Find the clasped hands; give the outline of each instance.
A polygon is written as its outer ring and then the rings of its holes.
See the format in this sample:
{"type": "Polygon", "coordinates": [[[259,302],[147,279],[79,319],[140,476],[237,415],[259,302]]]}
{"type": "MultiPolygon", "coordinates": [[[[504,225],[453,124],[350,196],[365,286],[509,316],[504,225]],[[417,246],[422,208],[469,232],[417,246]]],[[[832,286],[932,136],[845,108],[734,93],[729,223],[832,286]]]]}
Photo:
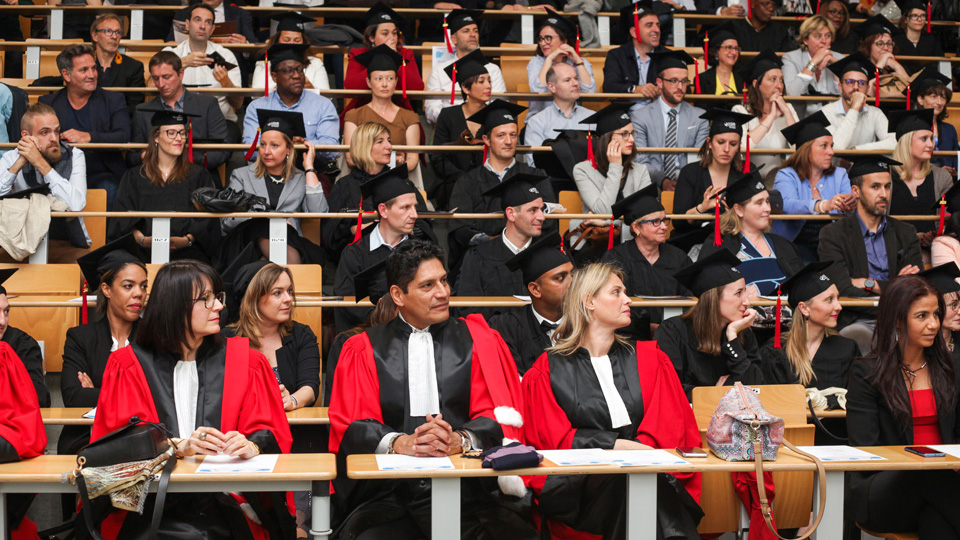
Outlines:
{"type": "Polygon", "coordinates": [[[399,435],[393,442],[393,449],[395,453],[418,457],[442,457],[462,453],[460,434],[456,432],[448,422],[444,421],[441,414],[426,416],[427,422],[417,427],[412,434],[399,435]]]}

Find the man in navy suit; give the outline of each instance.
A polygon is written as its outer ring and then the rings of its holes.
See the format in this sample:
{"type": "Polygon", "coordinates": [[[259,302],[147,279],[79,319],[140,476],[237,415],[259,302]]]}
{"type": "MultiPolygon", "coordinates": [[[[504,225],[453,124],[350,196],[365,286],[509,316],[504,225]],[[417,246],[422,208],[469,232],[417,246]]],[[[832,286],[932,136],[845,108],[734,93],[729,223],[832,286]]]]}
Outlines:
{"type": "Polygon", "coordinates": [[[643,0],[635,4],[628,5],[620,10],[620,22],[622,30],[630,36],[630,41],[610,51],[604,65],[604,76],[603,93],[632,93],[647,99],[654,99],[661,94],[656,84],[657,69],[649,53],[668,50],[660,44],[661,35],[659,19],[650,0],[643,0]],[[638,10],[639,24],[635,26],[634,9],[638,10]]]}
{"type": "MultiPolygon", "coordinates": [[[[122,144],[130,142],[131,134],[131,121],[123,95],[98,88],[98,73],[96,66],[94,47],[86,44],[67,45],[57,58],[57,65],[63,79],[65,87],[53,94],[41,96],[38,101],[51,106],[55,110],[61,126],[61,139],[69,143],[99,143],[122,144]]],[[[108,208],[111,208],[119,181],[126,169],[120,150],[87,150],[86,155],[87,189],[99,188],[107,190],[108,208]]]]}

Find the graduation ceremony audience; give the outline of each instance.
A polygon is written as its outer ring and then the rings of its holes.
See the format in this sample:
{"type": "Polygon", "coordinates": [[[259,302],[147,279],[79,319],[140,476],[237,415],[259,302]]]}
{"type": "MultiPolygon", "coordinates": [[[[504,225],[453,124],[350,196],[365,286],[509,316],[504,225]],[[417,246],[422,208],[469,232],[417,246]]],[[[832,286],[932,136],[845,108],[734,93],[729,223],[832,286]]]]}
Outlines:
{"type": "MultiPolygon", "coordinates": [[[[14,25],[0,12],[0,52],[15,59],[25,38],[82,35],[90,44],[54,39],[27,46],[26,74],[6,63],[0,97],[0,379],[18,399],[0,398],[0,463],[62,453],[64,461],[138,417],[169,429],[177,458],[220,454],[246,460],[264,454],[336,454],[330,516],[331,538],[626,539],[631,514],[626,473],[464,478],[458,531],[433,529],[431,476],[377,481],[350,478],[347,457],[370,454],[480,459],[533,450],[667,450],[703,446],[703,387],[802,385],[811,409],[834,409],[807,443],[899,446],[955,443],[960,325],[960,201],[952,81],[944,72],[957,24],[936,3],[781,0],[626,2],[364,2],[335,16],[316,0],[246,2],[145,0],[171,9],[93,14],[98,0],[60,0],[68,7],[45,28],[14,25]],[[91,410],[89,423],[53,428],[60,407],[91,410]]],[[[155,495],[144,492],[144,513],[98,503],[89,509],[104,538],[191,537],[287,540],[317,534],[317,492],[223,493],[171,493],[152,526],[155,495]]],[[[894,471],[876,464],[847,478],[844,520],[879,533],[919,533],[920,540],[960,537],[955,511],[958,484],[950,471],[894,471]]],[[[720,495],[697,474],[659,474],[655,478],[657,537],[696,539],[720,495]]],[[[12,540],[39,540],[34,524],[78,515],[76,492],[57,498],[7,496],[6,531],[12,540]]],[[[734,473],[732,488],[748,511],[751,538],[773,538],[765,527],[755,473],[734,473]]],[[[774,496],[772,476],[759,479],[774,496]]]]}

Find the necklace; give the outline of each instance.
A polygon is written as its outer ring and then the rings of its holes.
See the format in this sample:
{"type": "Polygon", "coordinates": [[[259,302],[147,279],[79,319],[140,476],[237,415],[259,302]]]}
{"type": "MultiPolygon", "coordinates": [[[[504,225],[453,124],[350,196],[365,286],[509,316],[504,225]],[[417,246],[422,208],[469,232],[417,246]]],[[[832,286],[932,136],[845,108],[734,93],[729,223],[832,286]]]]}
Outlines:
{"type": "Polygon", "coordinates": [[[924,362],[920,367],[915,370],[912,370],[903,363],[901,367],[904,372],[912,377],[917,378],[917,372],[922,370],[927,366],[927,362],[924,362]]]}
{"type": "Polygon", "coordinates": [[[281,184],[285,181],[284,180],[283,176],[276,176],[268,173],[267,176],[273,183],[277,184],[281,184]]]}

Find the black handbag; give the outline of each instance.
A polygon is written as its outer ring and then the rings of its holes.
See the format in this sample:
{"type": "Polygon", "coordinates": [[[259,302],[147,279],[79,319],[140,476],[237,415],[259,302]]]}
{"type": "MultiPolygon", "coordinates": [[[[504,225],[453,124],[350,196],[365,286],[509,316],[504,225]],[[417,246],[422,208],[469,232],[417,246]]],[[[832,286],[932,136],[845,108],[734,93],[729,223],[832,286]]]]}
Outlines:
{"type": "Polygon", "coordinates": [[[198,211],[221,213],[238,212],[264,212],[268,210],[267,201],[262,197],[242,191],[238,191],[231,188],[220,189],[213,187],[203,187],[191,192],[191,201],[198,211]]]}
{"type": "MultiPolygon", "coordinates": [[[[90,535],[96,540],[104,540],[97,529],[99,522],[94,516],[92,501],[89,497],[82,471],[84,467],[102,467],[153,459],[171,448],[170,433],[163,424],[144,421],[135,416],[130,418],[126,425],[92,442],[79,450],[77,456],[78,469],[75,474],[75,478],[82,504],[83,520],[90,535]]],[[[175,467],[177,461],[175,456],[170,456],[164,465],[157,490],[150,531],[150,540],[155,539],[163,511],[170,475],[175,467]]]]}

